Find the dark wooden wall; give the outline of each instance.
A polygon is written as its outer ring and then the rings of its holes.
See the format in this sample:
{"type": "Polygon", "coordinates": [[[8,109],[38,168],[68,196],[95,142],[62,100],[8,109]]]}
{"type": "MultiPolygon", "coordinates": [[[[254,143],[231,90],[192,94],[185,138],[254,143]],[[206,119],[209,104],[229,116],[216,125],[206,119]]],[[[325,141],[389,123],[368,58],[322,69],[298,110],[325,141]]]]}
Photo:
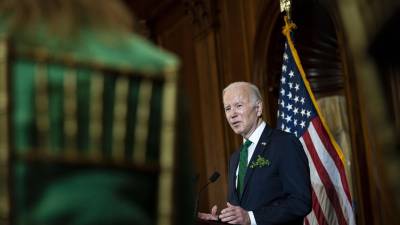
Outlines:
{"type": "Polygon", "coordinates": [[[190,149],[194,162],[194,171],[200,175],[198,186],[205,184],[208,178],[214,171],[218,171],[221,175],[220,179],[201,195],[200,210],[208,210],[213,204],[217,204],[220,208],[225,207],[227,191],[227,165],[229,156],[240,144],[240,138],[233,133],[225,120],[221,98],[222,90],[225,86],[234,81],[252,81],[253,49],[257,18],[261,11],[262,1],[245,1],[241,0],[223,1],[202,0],[190,1],[175,1],[171,0],[160,3],[153,1],[126,1],[132,8],[139,20],[138,25],[139,31],[155,41],[161,46],[173,52],[179,56],[182,62],[182,66],[180,74],[180,86],[186,107],[189,113],[188,123],[191,145],[190,149]]]}

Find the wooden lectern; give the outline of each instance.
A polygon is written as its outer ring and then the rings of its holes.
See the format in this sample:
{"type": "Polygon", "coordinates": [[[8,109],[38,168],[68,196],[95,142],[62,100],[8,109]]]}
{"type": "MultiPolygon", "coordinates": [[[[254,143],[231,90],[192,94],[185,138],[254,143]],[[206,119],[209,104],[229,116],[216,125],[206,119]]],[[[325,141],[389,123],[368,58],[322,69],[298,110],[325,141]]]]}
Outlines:
{"type": "Polygon", "coordinates": [[[229,224],[224,222],[219,221],[207,220],[197,219],[195,224],[198,225],[224,225],[229,224]]]}

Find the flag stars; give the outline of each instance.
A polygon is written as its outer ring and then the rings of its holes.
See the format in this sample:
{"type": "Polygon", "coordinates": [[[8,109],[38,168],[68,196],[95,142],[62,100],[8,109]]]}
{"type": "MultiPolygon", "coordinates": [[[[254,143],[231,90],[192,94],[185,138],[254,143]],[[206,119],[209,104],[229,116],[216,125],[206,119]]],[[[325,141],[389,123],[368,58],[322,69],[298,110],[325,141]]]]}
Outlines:
{"type": "MultiPolygon", "coordinates": [[[[293,112],[295,116],[297,114],[299,109],[295,107],[294,106],[293,112]]],[[[279,111],[278,110],[278,112],[279,112],[279,111]]]]}
{"type": "Polygon", "coordinates": [[[309,117],[311,116],[311,111],[307,110],[306,114],[308,118],[309,117]]]}
{"type": "Polygon", "coordinates": [[[287,53],[284,53],[283,57],[286,62],[288,60],[288,56],[287,53]]]}
{"type": "Polygon", "coordinates": [[[291,117],[292,116],[287,115],[285,119],[288,124],[292,119],[291,118],[291,117]]]}
{"type": "Polygon", "coordinates": [[[299,100],[299,96],[295,96],[294,99],[294,100],[296,104],[299,100]]]}
{"type": "Polygon", "coordinates": [[[282,88],[280,92],[282,96],[285,95],[285,89],[282,88]]]}
{"type": "Polygon", "coordinates": [[[290,91],[287,95],[288,98],[291,99],[292,99],[292,93],[290,91]]]}
{"type": "Polygon", "coordinates": [[[281,64],[282,77],[278,78],[280,82],[280,86],[278,90],[279,96],[278,105],[278,109],[276,113],[279,125],[278,126],[281,130],[293,134],[298,138],[300,137],[309,124],[311,117],[315,114],[312,105],[313,102],[309,99],[307,90],[302,82],[302,78],[299,73],[298,69],[292,60],[292,56],[289,51],[289,45],[285,42],[285,48],[287,49],[283,54],[283,64],[281,64]]]}
{"type": "Polygon", "coordinates": [[[286,72],[287,70],[287,66],[286,65],[282,65],[282,72],[286,72]]]}
{"type": "Polygon", "coordinates": [[[295,87],[296,92],[297,91],[301,88],[299,87],[300,85],[296,83],[294,89],[295,87]]]}

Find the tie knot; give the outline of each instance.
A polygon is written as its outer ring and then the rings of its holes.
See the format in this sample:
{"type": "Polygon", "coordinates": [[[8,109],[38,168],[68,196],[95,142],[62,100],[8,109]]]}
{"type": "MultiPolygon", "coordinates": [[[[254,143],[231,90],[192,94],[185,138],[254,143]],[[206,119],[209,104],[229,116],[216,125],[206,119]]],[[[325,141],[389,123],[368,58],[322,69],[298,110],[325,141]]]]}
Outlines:
{"type": "Polygon", "coordinates": [[[246,149],[247,151],[248,147],[253,143],[249,140],[246,140],[244,144],[243,145],[242,149],[246,149]]]}

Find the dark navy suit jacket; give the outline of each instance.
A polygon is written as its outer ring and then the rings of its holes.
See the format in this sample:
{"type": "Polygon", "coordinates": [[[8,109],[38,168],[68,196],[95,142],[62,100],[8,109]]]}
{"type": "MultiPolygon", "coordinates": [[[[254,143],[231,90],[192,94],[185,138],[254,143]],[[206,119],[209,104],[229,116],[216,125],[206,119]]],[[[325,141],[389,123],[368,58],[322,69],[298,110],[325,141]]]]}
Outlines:
{"type": "Polygon", "coordinates": [[[293,135],[272,128],[267,125],[264,130],[256,147],[251,159],[245,176],[243,193],[241,197],[238,195],[236,187],[236,171],[239,159],[239,149],[231,156],[229,164],[228,191],[228,200],[231,204],[240,206],[248,211],[253,211],[257,225],[268,225],[272,224],[287,225],[303,225],[303,218],[311,211],[311,188],[308,161],[300,141],[293,135]],[[251,163],[256,160],[258,155],[270,161],[269,166],[250,168],[251,163]]]}

